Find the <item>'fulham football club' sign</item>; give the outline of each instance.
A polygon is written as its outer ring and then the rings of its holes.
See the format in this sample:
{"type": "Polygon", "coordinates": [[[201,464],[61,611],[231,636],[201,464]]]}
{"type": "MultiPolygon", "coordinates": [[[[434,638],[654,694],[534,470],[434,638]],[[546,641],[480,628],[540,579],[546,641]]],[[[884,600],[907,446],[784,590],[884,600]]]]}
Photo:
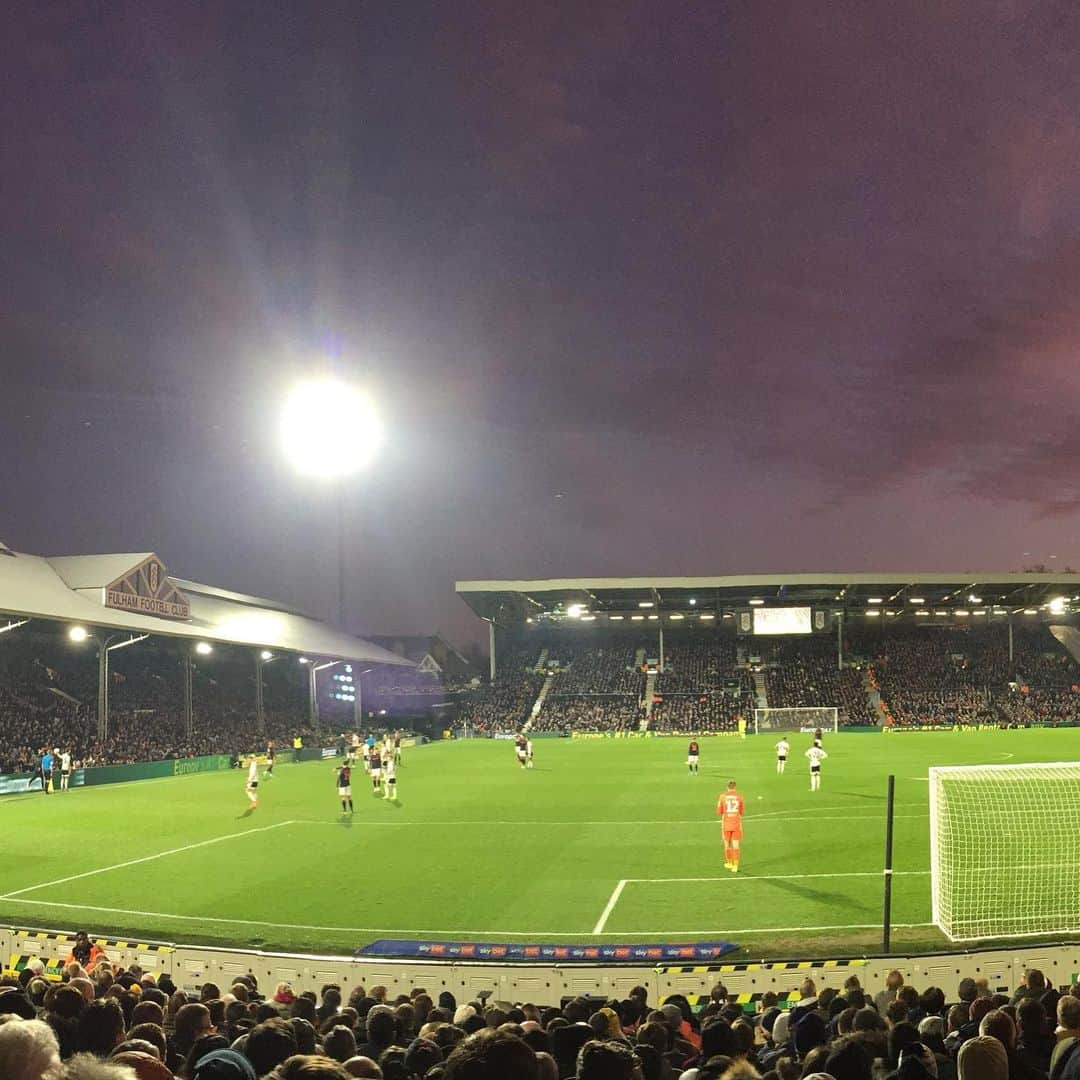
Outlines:
{"type": "Polygon", "coordinates": [[[165,568],[157,556],[151,556],[105,588],[105,606],[169,619],[186,620],[190,618],[190,604],[186,596],[169,581],[165,568]]]}

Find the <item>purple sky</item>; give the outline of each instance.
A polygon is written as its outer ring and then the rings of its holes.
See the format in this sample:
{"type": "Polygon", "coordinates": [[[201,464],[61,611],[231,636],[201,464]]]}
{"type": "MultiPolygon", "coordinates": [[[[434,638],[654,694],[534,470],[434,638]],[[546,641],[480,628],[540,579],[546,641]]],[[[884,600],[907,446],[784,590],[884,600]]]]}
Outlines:
{"type": "Polygon", "coordinates": [[[277,454],[275,404],[293,378],[321,361],[373,388],[393,433],[377,469],[349,490],[350,627],[359,631],[481,633],[452,589],[455,578],[842,570],[1015,570],[1026,564],[1080,565],[1077,517],[1080,480],[1080,9],[1066,0],[684,2],[629,0],[188,3],[120,0],[102,6],[59,1],[6,16],[10,55],[1,66],[0,540],[44,554],[155,549],[175,574],[334,611],[334,493],[297,481],[277,454]]]}

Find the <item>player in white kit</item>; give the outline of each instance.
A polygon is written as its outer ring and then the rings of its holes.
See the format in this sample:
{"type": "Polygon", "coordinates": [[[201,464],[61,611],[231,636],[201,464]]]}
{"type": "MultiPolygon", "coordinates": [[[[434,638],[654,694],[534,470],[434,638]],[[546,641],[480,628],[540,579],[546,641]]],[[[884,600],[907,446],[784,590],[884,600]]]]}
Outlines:
{"type": "Polygon", "coordinates": [[[777,757],[776,770],[778,774],[784,774],[787,760],[790,749],[790,744],[783,736],[775,745],[777,757]]]}
{"type": "Polygon", "coordinates": [[[820,787],[820,777],[821,761],[827,758],[827,753],[819,746],[815,745],[805,751],[805,756],[810,760],[810,787],[811,791],[817,791],[820,787]]]}
{"type": "Polygon", "coordinates": [[[391,800],[396,800],[397,796],[396,787],[396,763],[392,754],[383,764],[384,795],[384,799],[391,800]]]}
{"type": "Polygon", "coordinates": [[[245,790],[252,809],[257,808],[258,803],[257,792],[259,775],[258,770],[258,761],[254,754],[248,755],[248,768],[246,785],[245,790]]]}
{"type": "Polygon", "coordinates": [[[71,753],[65,750],[60,756],[61,786],[61,791],[68,791],[71,771],[71,753]]]}

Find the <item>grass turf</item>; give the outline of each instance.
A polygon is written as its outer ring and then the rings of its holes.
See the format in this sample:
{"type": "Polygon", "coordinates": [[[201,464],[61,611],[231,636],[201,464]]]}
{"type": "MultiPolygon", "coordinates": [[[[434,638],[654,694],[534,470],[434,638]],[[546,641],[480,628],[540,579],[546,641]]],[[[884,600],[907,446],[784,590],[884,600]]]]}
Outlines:
{"type": "Polygon", "coordinates": [[[536,769],[522,772],[507,741],[445,743],[405,751],[397,804],[374,798],[367,778],[357,769],[352,818],[340,815],[332,763],[282,764],[260,786],[260,806],[248,812],[242,772],[213,773],[2,799],[5,863],[0,886],[0,916],[13,926],[85,927],[118,936],[300,951],[349,952],[379,936],[526,940],[733,940],[751,957],[843,955],[880,950],[886,774],[897,775],[893,949],[920,952],[948,945],[929,921],[928,765],[1069,760],[1076,732],[1030,731],[827,736],[822,789],[812,795],[802,754],[809,737],[795,735],[787,775],[777,777],[771,738],[703,739],[700,776],[687,776],[684,740],[536,740],[536,769]],[[736,778],[747,802],[741,872],[736,878],[725,871],[715,800],[730,776],[736,778]]]}

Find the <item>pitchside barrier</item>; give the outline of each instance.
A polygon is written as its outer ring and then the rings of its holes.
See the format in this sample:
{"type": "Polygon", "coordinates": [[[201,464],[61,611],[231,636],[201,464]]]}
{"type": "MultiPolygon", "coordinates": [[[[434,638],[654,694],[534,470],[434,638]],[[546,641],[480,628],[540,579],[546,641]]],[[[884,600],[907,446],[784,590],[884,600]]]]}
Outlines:
{"type": "MultiPolygon", "coordinates": [[[[799,1000],[798,987],[807,976],[821,987],[841,988],[845,979],[853,973],[871,993],[884,988],[887,974],[895,968],[916,988],[940,987],[951,1001],[962,977],[987,978],[992,992],[1011,993],[1022,981],[1027,969],[1039,968],[1054,986],[1080,982],[1080,943],[943,954],[784,962],[718,962],[696,965],[637,966],[533,964],[502,965],[459,962],[400,961],[313,955],[298,955],[101,938],[97,940],[112,961],[157,975],[168,974],[179,987],[194,993],[209,981],[225,989],[237,975],[254,974],[263,993],[270,993],[277,982],[288,981],[297,989],[314,989],[331,982],[342,986],[345,998],[354,986],[386,986],[388,999],[420,986],[433,996],[448,989],[460,1002],[483,995],[493,1000],[551,1005],[568,996],[625,998],[632,986],[646,986],[652,1003],[678,992],[701,1004],[720,981],[751,1012],[765,991],[776,993],[787,1006],[799,1000]]],[[[0,928],[0,951],[5,975],[18,972],[37,959],[43,963],[46,978],[57,979],[75,940],[71,931],[0,928]]]]}

